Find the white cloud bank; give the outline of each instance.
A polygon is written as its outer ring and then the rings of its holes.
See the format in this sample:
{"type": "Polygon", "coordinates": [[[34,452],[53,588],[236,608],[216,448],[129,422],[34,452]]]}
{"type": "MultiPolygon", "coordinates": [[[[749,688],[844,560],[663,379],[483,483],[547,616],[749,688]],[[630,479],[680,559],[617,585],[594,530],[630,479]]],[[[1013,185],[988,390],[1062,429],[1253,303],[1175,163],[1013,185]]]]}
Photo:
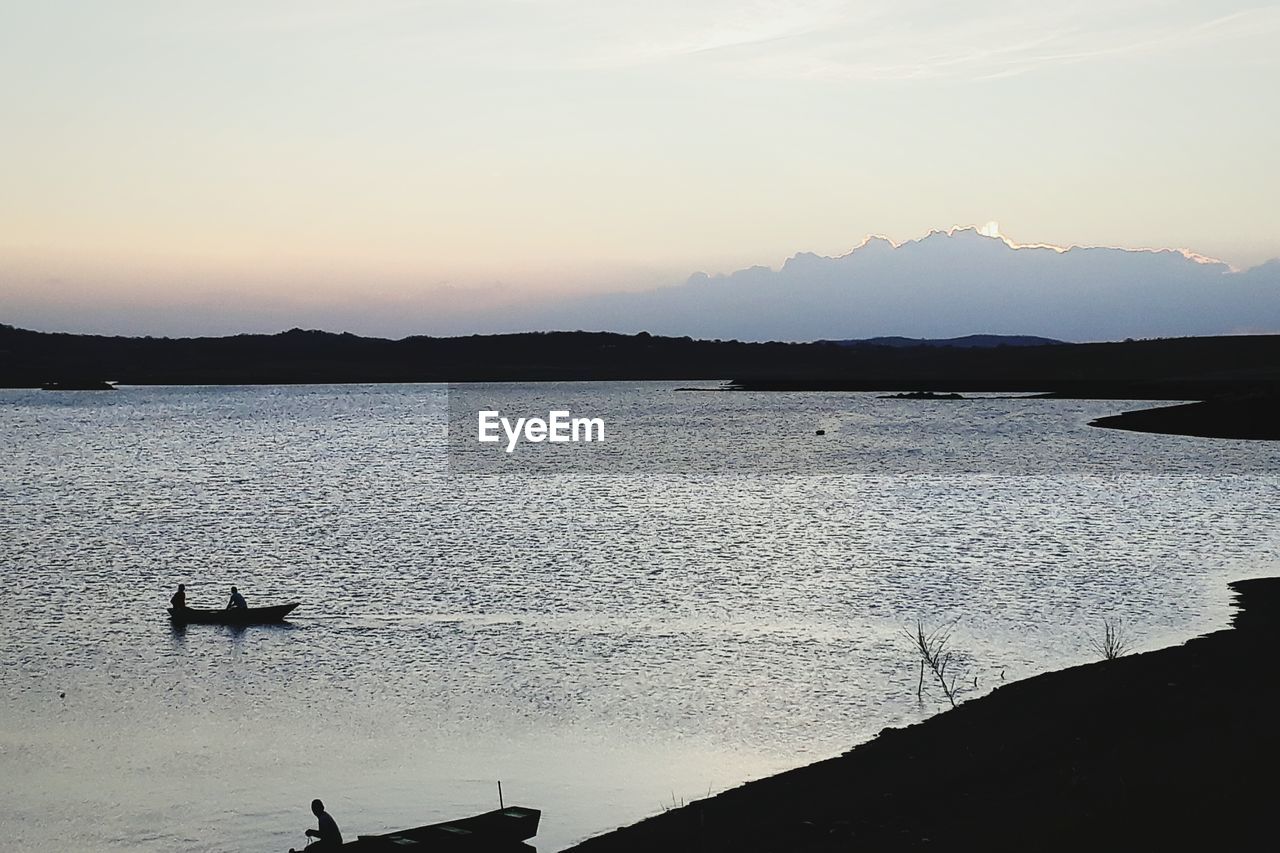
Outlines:
{"type": "Polygon", "coordinates": [[[1146,337],[1280,332],[1280,258],[1244,271],[1187,250],[1077,247],[1016,243],[990,222],[982,228],[957,228],[899,244],[873,236],[838,258],[800,252],[775,269],[759,265],[727,274],[696,274],[680,284],[644,291],[540,297],[514,285],[454,286],[437,282],[416,287],[315,280],[313,288],[283,290],[267,280],[256,284],[157,280],[124,296],[85,273],[59,280],[0,266],[0,322],[39,329],[143,335],[198,335],[277,331],[296,326],[390,337],[584,329],[749,340],[849,339],[893,335],[942,338],[979,333],[1034,335],[1077,341],[1146,337]]]}
{"type": "Polygon", "coordinates": [[[860,338],[887,335],[950,337],[976,333],[1027,334],[1079,341],[1142,337],[1280,332],[1280,259],[1243,272],[1189,251],[1024,245],[971,228],[939,232],[899,245],[875,236],[844,256],[826,257],[801,252],[778,269],[757,266],[725,275],[696,274],[679,286],[638,293],[586,297],[500,324],[509,329],[607,329],[718,338],[802,340],[860,338]]]}

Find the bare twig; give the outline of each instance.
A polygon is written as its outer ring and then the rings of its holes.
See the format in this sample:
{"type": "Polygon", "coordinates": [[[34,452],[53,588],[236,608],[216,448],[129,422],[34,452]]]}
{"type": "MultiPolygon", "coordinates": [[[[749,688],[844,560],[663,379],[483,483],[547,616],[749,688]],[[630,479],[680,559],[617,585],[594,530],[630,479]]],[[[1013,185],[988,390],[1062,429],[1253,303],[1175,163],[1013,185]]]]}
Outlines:
{"type": "Polygon", "coordinates": [[[917,694],[919,698],[922,693],[925,668],[931,671],[953,709],[961,694],[972,688],[968,687],[968,671],[959,657],[949,646],[954,625],[940,627],[931,631],[926,629],[922,620],[918,620],[914,632],[907,628],[907,633],[921,658],[921,671],[917,694]]]}
{"type": "Polygon", "coordinates": [[[1106,660],[1113,660],[1130,652],[1132,648],[1132,642],[1123,621],[1119,619],[1103,618],[1104,632],[1102,640],[1095,638],[1089,638],[1089,645],[1106,660]]]}

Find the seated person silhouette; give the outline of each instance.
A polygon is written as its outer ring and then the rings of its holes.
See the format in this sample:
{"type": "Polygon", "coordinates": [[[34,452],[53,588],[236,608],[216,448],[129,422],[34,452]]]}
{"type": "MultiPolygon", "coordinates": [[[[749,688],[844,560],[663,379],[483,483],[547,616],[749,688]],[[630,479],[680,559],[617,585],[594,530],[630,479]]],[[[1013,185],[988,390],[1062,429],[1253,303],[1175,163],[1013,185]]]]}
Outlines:
{"type": "Polygon", "coordinates": [[[171,598],[171,606],[176,610],[181,610],[186,607],[185,584],[179,584],[177,590],[171,598]]]}
{"type": "Polygon", "coordinates": [[[316,839],[315,843],[310,844],[306,849],[312,853],[318,851],[337,850],[343,843],[342,835],[334,819],[325,811],[322,801],[318,799],[314,799],[311,804],[311,809],[318,820],[318,829],[307,829],[305,834],[309,837],[316,839]]]}
{"type": "Polygon", "coordinates": [[[247,604],[244,598],[238,591],[236,587],[232,585],[230,593],[230,599],[226,609],[247,609],[247,604]]]}

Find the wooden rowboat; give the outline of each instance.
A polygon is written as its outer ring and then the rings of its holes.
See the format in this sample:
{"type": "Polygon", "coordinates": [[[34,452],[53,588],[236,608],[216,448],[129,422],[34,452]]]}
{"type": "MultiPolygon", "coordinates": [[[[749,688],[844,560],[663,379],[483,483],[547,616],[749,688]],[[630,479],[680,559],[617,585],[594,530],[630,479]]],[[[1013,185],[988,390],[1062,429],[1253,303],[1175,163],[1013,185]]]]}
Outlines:
{"type": "Polygon", "coordinates": [[[429,851],[433,850],[454,851],[505,851],[521,849],[523,842],[536,835],[541,814],[540,810],[516,806],[512,806],[471,817],[373,836],[362,835],[354,842],[344,845],[360,851],[429,851]]]}
{"type": "Polygon", "coordinates": [[[343,844],[341,849],[366,853],[408,853],[408,851],[452,853],[470,852],[481,853],[511,853],[533,849],[522,843],[536,835],[541,813],[538,809],[512,806],[470,817],[378,835],[361,835],[355,840],[343,844]]]}
{"type": "Polygon", "coordinates": [[[210,609],[185,607],[181,608],[169,608],[170,619],[177,624],[213,624],[236,625],[265,624],[281,622],[299,603],[294,602],[286,604],[262,607],[210,609]]]}

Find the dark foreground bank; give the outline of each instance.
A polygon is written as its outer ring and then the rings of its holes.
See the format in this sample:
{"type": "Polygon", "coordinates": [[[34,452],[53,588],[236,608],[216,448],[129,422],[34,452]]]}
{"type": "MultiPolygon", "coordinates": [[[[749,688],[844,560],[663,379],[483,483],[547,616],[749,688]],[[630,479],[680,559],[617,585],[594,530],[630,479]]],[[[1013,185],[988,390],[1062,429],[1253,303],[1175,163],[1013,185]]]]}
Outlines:
{"type": "Polygon", "coordinates": [[[1254,440],[1280,440],[1280,394],[1252,394],[1172,406],[1159,407],[1130,411],[1092,421],[1090,426],[1127,430],[1211,438],[1224,438],[1254,440]]]}
{"type": "Polygon", "coordinates": [[[1280,690],[1276,655],[1280,647],[1280,578],[1231,583],[1238,609],[1231,628],[1198,638],[1181,646],[1055,672],[1014,683],[906,729],[886,729],[877,738],[840,757],[761,780],[585,842],[573,850],[588,853],[670,850],[797,851],[933,849],[1031,850],[1185,850],[1271,849],[1280,832],[1274,813],[1280,793],[1280,690]]]}

